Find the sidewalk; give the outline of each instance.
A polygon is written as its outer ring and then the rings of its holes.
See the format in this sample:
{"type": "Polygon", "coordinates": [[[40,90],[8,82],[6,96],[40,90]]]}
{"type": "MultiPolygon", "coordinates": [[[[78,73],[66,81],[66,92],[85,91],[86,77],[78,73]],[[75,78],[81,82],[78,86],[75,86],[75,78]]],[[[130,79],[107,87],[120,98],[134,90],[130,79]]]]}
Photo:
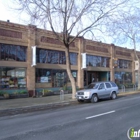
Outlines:
{"type": "Polygon", "coordinates": [[[53,96],[39,97],[34,98],[32,97],[28,98],[24,98],[8,99],[4,99],[0,100],[0,116],[12,115],[17,114],[23,113],[30,112],[38,111],[47,109],[56,108],[64,106],[67,106],[74,103],[77,103],[76,99],[72,99],[71,96],[72,98],[71,94],[66,94],[63,96],[57,95],[53,96]]]}
{"type": "MultiPolygon", "coordinates": [[[[67,106],[72,104],[77,103],[76,99],[72,99],[71,96],[71,94],[65,94],[64,97],[59,95],[53,96],[39,97],[35,98],[29,97],[31,98],[24,98],[10,99],[0,100],[0,116],[11,115],[23,113],[37,111],[48,109],[62,107],[67,105],[67,106]]],[[[140,93],[140,91],[129,91],[123,92],[119,91],[121,92],[117,95],[119,96],[123,96],[131,94],[135,94],[140,93]]]]}

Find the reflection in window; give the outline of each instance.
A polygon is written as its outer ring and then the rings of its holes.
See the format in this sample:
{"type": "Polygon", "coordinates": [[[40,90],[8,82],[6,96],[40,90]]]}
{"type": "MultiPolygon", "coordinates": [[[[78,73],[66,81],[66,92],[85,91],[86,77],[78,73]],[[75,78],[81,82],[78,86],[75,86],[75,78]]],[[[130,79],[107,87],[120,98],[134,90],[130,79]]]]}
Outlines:
{"type": "Polygon", "coordinates": [[[16,54],[17,58],[17,61],[25,61],[26,55],[26,51],[25,47],[21,46],[17,46],[17,56],[16,54]]]}
{"type": "Polygon", "coordinates": [[[70,52],[70,61],[71,65],[77,65],[77,53],[74,53],[70,52]]]}
{"type": "Polygon", "coordinates": [[[131,68],[131,61],[127,60],[125,60],[119,59],[118,62],[118,68],[129,69],[131,68]]]}
{"type": "Polygon", "coordinates": [[[87,55],[86,60],[86,65],[89,66],[102,67],[109,67],[109,58],[99,56],[87,55]]]}
{"type": "Polygon", "coordinates": [[[128,72],[115,72],[115,83],[119,84],[123,84],[132,83],[132,73],[128,72]]]}
{"type": "Polygon", "coordinates": [[[47,69],[36,69],[36,82],[39,83],[46,83],[44,82],[48,83],[51,83],[51,70],[47,69]]]}
{"type": "MultiPolygon", "coordinates": [[[[65,52],[63,51],[57,51],[53,50],[41,49],[37,48],[36,56],[37,60],[37,63],[43,63],[58,64],[66,64],[66,59],[65,52]]],[[[70,61],[71,65],[77,65],[77,53],[74,53],[70,52],[70,61]]]]}
{"type": "MultiPolygon", "coordinates": [[[[51,83],[52,85],[52,87],[62,87],[69,82],[69,80],[66,70],[58,70],[52,69],[54,70],[50,69],[36,69],[36,82],[39,83],[51,83]]],[[[75,80],[77,79],[77,71],[72,70],[72,74],[75,80]]]]}
{"type": "Polygon", "coordinates": [[[65,52],[59,52],[59,62],[57,63],[62,64],[66,64],[66,61],[65,52]]]}
{"type": "Polygon", "coordinates": [[[101,66],[101,57],[97,56],[96,59],[96,66],[99,67],[101,66]]]}
{"type": "Polygon", "coordinates": [[[8,60],[6,61],[10,60],[17,61],[21,61],[25,62],[26,60],[26,53],[27,47],[14,45],[4,44],[0,44],[0,60],[8,60]]]}

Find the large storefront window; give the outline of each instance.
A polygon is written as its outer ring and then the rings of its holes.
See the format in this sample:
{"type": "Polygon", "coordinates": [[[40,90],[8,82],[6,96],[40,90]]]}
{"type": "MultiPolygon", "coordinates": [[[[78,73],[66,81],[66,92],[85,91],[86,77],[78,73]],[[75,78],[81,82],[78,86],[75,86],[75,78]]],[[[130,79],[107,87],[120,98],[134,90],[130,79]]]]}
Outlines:
{"type": "Polygon", "coordinates": [[[99,56],[87,55],[86,60],[86,65],[88,66],[101,67],[109,67],[109,58],[99,56]]]}
{"type": "Polygon", "coordinates": [[[15,61],[20,61],[25,62],[26,60],[26,55],[27,47],[23,46],[12,45],[6,44],[0,44],[0,60],[8,60],[6,61],[10,60],[15,61]]]}
{"type": "MultiPolygon", "coordinates": [[[[54,70],[48,69],[36,69],[36,82],[39,83],[51,83],[52,85],[52,87],[62,87],[69,82],[69,80],[66,70],[56,70],[52,69],[54,70]]],[[[75,79],[76,81],[77,79],[77,71],[72,70],[72,74],[75,79]]]]}
{"type": "Polygon", "coordinates": [[[128,72],[115,72],[115,82],[118,84],[125,84],[132,83],[132,73],[128,72]]]}
{"type": "Polygon", "coordinates": [[[25,68],[21,68],[7,67],[0,67],[0,89],[7,89],[22,88],[26,88],[26,70],[25,68]]]}
{"type": "MultiPolygon", "coordinates": [[[[66,64],[66,60],[65,53],[66,52],[62,51],[49,50],[37,48],[36,56],[37,58],[37,63],[43,63],[58,64],[66,64]]],[[[77,53],[74,53],[70,52],[70,61],[71,65],[77,65],[77,53]]]]}
{"type": "Polygon", "coordinates": [[[129,69],[131,68],[131,61],[127,60],[125,60],[119,59],[118,62],[118,68],[129,69]]]}

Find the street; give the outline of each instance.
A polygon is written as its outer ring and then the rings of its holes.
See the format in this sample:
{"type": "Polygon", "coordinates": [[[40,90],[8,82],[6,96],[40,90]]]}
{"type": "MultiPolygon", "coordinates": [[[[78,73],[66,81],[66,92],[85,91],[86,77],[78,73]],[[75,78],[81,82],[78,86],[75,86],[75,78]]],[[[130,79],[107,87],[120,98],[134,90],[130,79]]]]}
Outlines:
{"type": "Polygon", "coordinates": [[[137,132],[140,128],[140,94],[135,94],[137,95],[132,95],[121,97],[115,100],[108,100],[100,101],[94,104],[92,103],[88,103],[78,104],[57,109],[53,109],[31,113],[14,115],[12,116],[0,117],[0,140],[128,140],[127,132],[130,128],[134,128],[137,132]]]}

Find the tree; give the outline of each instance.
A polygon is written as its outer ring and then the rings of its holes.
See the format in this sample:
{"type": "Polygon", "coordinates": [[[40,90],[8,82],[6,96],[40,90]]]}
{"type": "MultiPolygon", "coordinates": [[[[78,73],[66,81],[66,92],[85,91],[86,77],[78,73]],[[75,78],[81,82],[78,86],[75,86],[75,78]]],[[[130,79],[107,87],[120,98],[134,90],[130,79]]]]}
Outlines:
{"type": "Polygon", "coordinates": [[[139,49],[138,47],[140,44],[140,20],[139,13],[140,15],[140,10],[139,8],[135,6],[136,7],[131,7],[128,11],[120,15],[119,18],[118,18],[112,22],[114,24],[110,25],[109,32],[109,34],[114,37],[114,41],[120,44],[124,44],[124,43],[132,46],[133,50],[134,48],[135,60],[137,60],[139,62],[138,77],[138,89],[140,89],[140,58],[138,57],[137,50],[139,49]]]}
{"type": "Polygon", "coordinates": [[[116,15],[118,11],[120,11],[128,1],[129,0],[118,0],[120,1],[112,0],[16,0],[17,3],[19,7],[18,10],[25,11],[31,18],[32,22],[37,23],[42,27],[46,29],[51,29],[54,34],[59,41],[60,41],[64,44],[65,48],[66,61],[67,71],[72,87],[72,95],[73,99],[75,97],[76,89],[76,84],[73,76],[72,76],[70,63],[69,48],[70,44],[73,43],[76,38],[80,36],[83,36],[89,32],[93,33],[93,28],[94,30],[94,36],[96,32],[97,31],[101,31],[104,27],[106,22],[110,20],[111,18],[112,17],[116,15]]]}

